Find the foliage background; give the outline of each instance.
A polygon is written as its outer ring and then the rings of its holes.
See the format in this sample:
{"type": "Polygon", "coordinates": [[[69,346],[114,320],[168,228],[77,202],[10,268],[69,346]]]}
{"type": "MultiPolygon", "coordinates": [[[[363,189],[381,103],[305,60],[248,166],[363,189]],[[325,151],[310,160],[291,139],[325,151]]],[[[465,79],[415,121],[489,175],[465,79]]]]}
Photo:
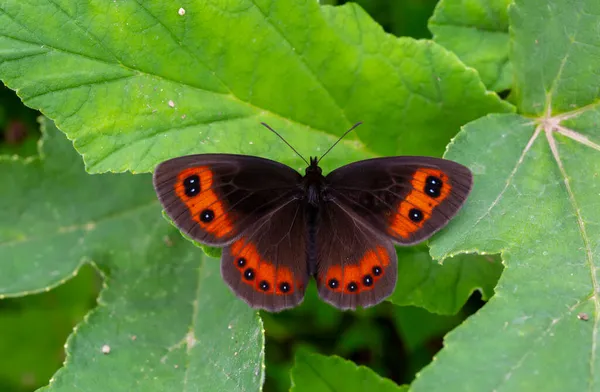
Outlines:
{"type": "MultiPolygon", "coordinates": [[[[152,13],[153,3],[133,2],[147,26],[132,36],[125,19],[107,31],[88,9],[68,0],[39,4],[32,0],[22,4],[10,1],[0,4],[0,76],[28,104],[54,119],[85,159],[87,174],[79,156],[53,123],[24,107],[7,87],[0,91],[2,213],[0,218],[0,337],[0,384],[1,391],[26,391],[41,387],[63,365],[66,339],[67,363],[53,378],[48,390],[92,389],[100,377],[111,388],[142,389],[255,390],[265,376],[265,391],[331,390],[332,384],[346,391],[370,389],[403,390],[440,349],[445,335],[445,348],[411,385],[414,390],[523,390],[533,386],[556,390],[596,390],[597,283],[595,270],[598,183],[597,102],[598,6],[594,1],[570,2],[519,1],[507,12],[508,1],[358,1],[387,32],[400,36],[431,38],[449,51],[428,41],[398,40],[383,34],[358,7],[323,8],[321,13],[304,1],[288,2],[300,19],[286,15],[284,1],[254,1],[263,31],[274,29],[282,40],[268,41],[266,64],[301,70],[289,82],[290,92],[277,89],[287,75],[243,74],[244,67],[224,65],[222,79],[234,86],[227,96],[199,59],[192,59],[194,75],[176,69],[181,52],[194,44],[181,39],[174,45],[160,31],[179,17],[169,12],[166,23],[152,13]],[[319,301],[312,286],[302,307],[281,314],[255,313],[233,298],[220,282],[217,263],[186,242],[162,220],[146,174],[97,174],[122,171],[147,172],[162,159],[194,151],[223,151],[264,155],[295,166],[300,162],[260,132],[248,131],[259,118],[272,124],[305,153],[325,148],[349,121],[365,120],[366,124],[331,155],[326,168],[369,156],[402,153],[440,155],[461,126],[466,126],[445,154],[470,166],[476,176],[476,188],[464,212],[432,242],[431,254],[445,264],[435,264],[426,245],[399,249],[399,284],[389,302],[358,312],[340,312],[319,301]],[[132,46],[140,52],[124,60],[98,49],[98,43],[132,46]],[[149,57],[139,38],[148,36],[156,30],[156,51],[149,57]],[[63,43],[69,47],[51,54],[48,62],[36,63],[36,57],[63,43]],[[234,88],[250,80],[259,88],[246,97],[234,88]],[[72,55],[87,55],[93,60],[82,69],[72,55]],[[226,138],[219,133],[232,129],[244,130],[242,137],[226,138]],[[200,100],[187,89],[196,82],[206,96],[200,100]],[[40,4],[39,13],[28,20],[22,10],[40,4]],[[132,95],[132,105],[123,110],[120,91],[132,95]],[[321,48],[310,34],[314,31],[330,39],[321,48]],[[355,76],[360,94],[346,89],[355,76]],[[307,67],[318,81],[301,78],[307,67]],[[496,287],[502,268],[499,253],[508,267],[496,287]],[[313,21],[305,36],[300,24],[313,21]],[[140,85],[127,85],[129,77],[142,81],[140,85]],[[176,136],[162,138],[174,127],[176,136]],[[399,85],[388,88],[393,75],[399,85]],[[363,66],[348,73],[353,63],[363,66]]],[[[214,48],[223,64],[248,47],[214,48]]],[[[245,12],[231,0],[228,11],[245,12]]]]}

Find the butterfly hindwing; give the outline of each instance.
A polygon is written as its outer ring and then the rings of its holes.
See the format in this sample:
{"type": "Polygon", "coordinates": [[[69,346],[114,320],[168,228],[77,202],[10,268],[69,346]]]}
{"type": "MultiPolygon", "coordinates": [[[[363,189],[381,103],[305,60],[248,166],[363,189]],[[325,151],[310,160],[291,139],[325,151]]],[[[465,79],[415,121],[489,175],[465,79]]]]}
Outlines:
{"type": "Polygon", "coordinates": [[[228,244],[246,229],[272,210],[297,196],[301,175],[289,167],[274,161],[255,157],[226,154],[201,154],[171,159],[158,165],[154,173],[153,182],[159,198],[166,212],[180,230],[195,240],[209,245],[222,246],[228,244]]]}
{"type": "Polygon", "coordinates": [[[303,207],[299,200],[292,200],[270,212],[243,232],[232,244],[224,249],[221,264],[222,277],[235,293],[252,307],[274,311],[279,311],[298,305],[303,299],[309,277],[306,260],[307,238],[306,222],[303,207]]]}
{"type": "Polygon", "coordinates": [[[380,234],[392,238],[397,244],[408,245],[423,241],[445,226],[458,211],[465,201],[471,189],[472,183],[472,175],[469,169],[455,162],[439,158],[406,156],[400,157],[378,158],[356,162],[337,169],[326,176],[328,187],[328,197],[345,208],[380,234]]]}
{"type": "Polygon", "coordinates": [[[354,218],[351,213],[335,203],[328,203],[327,208],[321,210],[318,228],[316,234],[316,255],[317,267],[316,277],[319,294],[324,300],[341,309],[354,309],[359,306],[364,307],[375,305],[389,296],[394,290],[397,277],[397,256],[391,240],[377,233],[360,221],[354,218]]]}

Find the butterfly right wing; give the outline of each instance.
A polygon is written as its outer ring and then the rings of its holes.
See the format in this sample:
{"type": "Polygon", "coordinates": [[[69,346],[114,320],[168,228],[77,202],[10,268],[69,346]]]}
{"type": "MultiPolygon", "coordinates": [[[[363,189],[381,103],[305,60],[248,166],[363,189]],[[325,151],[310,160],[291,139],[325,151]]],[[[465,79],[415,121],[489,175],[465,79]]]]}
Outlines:
{"type": "Polygon", "coordinates": [[[458,163],[440,158],[401,156],[397,157],[376,158],[352,163],[334,170],[326,176],[328,187],[328,200],[342,207],[356,218],[367,224],[377,232],[392,239],[398,244],[409,245],[424,241],[446,225],[459,210],[466,200],[472,186],[472,174],[468,168],[458,163]]]}
{"type": "Polygon", "coordinates": [[[316,277],[319,294],[323,300],[341,309],[353,309],[375,305],[389,296],[394,290],[397,277],[397,255],[391,240],[373,230],[361,220],[356,218],[343,206],[330,202],[326,202],[320,212],[316,234],[316,277]]]}
{"type": "Polygon", "coordinates": [[[307,266],[307,229],[303,203],[298,199],[293,199],[271,211],[243,232],[241,236],[223,250],[221,262],[221,271],[223,278],[235,294],[253,307],[275,312],[296,306],[302,302],[309,277],[307,266]]]}
{"type": "Polygon", "coordinates": [[[472,175],[468,168],[455,162],[442,159],[426,157],[388,157],[355,162],[337,169],[326,176],[327,188],[321,211],[316,239],[317,281],[320,296],[326,301],[341,309],[371,306],[387,298],[394,291],[397,275],[397,257],[392,241],[405,246],[425,240],[444,226],[457,213],[469,194],[472,183],[472,175]]]}

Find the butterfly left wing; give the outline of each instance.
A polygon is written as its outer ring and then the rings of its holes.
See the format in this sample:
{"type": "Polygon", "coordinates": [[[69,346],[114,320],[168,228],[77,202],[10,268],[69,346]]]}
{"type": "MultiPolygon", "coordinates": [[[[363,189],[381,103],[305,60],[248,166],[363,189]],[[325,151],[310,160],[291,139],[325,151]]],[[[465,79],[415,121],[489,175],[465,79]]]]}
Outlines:
{"type": "Polygon", "coordinates": [[[307,268],[307,228],[303,205],[299,199],[293,199],[265,215],[245,231],[229,246],[224,249],[221,261],[221,270],[223,278],[236,295],[253,307],[274,312],[293,307],[302,302],[309,275],[307,268]]]}
{"type": "Polygon", "coordinates": [[[320,212],[315,239],[316,243],[316,275],[317,285],[320,297],[327,302],[341,309],[353,309],[375,305],[391,295],[395,287],[397,276],[397,255],[390,239],[374,231],[352,212],[344,207],[331,202],[324,202],[320,212]]]}
{"type": "Polygon", "coordinates": [[[265,214],[297,196],[302,192],[298,185],[302,178],[300,174],[291,168],[278,162],[257,157],[229,154],[198,154],[171,159],[158,165],[154,173],[153,182],[160,201],[167,213],[179,229],[194,240],[208,245],[223,246],[230,243],[265,214]]]}
{"type": "Polygon", "coordinates": [[[459,210],[465,201],[472,187],[472,175],[469,169],[458,163],[440,158],[403,156],[399,157],[377,158],[356,162],[339,168],[326,175],[327,188],[326,193],[327,199],[341,206],[378,233],[392,239],[397,243],[403,245],[411,245],[425,240],[444,227],[459,210]]]}

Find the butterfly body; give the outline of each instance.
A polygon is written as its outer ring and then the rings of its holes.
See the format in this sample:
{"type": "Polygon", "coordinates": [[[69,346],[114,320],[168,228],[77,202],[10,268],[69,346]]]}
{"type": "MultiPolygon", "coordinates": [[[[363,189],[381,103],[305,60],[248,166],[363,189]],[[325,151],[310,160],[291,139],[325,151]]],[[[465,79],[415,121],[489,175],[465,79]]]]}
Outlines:
{"type": "Polygon", "coordinates": [[[304,175],[278,162],[256,157],[225,154],[202,154],[171,159],[156,167],[153,179],[158,196],[167,213],[181,230],[195,240],[208,245],[223,247],[221,270],[224,279],[236,295],[254,307],[276,312],[297,305],[302,301],[309,278],[315,278],[320,295],[324,300],[341,309],[371,306],[380,302],[392,293],[397,279],[397,257],[393,244],[408,245],[425,240],[444,226],[461,207],[471,189],[472,177],[468,168],[454,162],[430,157],[396,157],[371,159],[343,166],[324,176],[316,158],[311,158],[304,175]]]}

